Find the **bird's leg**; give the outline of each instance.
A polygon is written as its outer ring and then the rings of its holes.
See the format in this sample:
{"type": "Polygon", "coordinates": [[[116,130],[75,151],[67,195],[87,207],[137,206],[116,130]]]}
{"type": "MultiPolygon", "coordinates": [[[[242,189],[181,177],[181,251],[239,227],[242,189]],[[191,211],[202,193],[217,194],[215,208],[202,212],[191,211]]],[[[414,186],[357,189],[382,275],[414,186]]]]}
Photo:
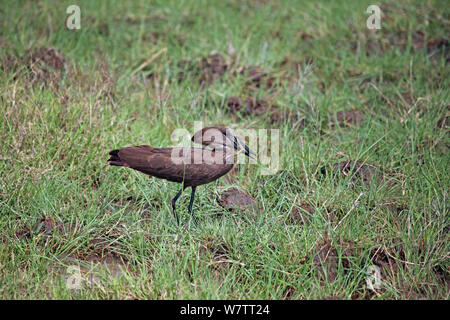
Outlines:
{"type": "Polygon", "coordinates": [[[193,204],[194,200],[196,187],[192,187],[192,191],[189,205],[188,210],[191,215],[192,213],[193,204]]]}
{"type": "Polygon", "coordinates": [[[193,210],[193,206],[195,195],[196,186],[195,188],[193,185],[192,189],[190,201],[188,209],[188,211],[194,219],[195,222],[198,222],[196,221],[197,219],[193,216],[192,212],[193,210]]]}
{"type": "Polygon", "coordinates": [[[177,223],[178,224],[179,224],[179,220],[178,216],[176,212],[176,208],[175,204],[177,200],[180,196],[183,190],[184,189],[181,189],[172,200],[171,202],[173,215],[175,216],[177,223]]]}

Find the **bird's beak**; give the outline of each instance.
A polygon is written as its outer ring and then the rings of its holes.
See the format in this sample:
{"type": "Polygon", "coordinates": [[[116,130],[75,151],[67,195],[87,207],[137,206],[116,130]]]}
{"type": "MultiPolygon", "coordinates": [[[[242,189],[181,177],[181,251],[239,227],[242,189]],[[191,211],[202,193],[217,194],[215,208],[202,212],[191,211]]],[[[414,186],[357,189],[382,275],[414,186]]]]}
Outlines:
{"type": "Polygon", "coordinates": [[[252,159],[255,159],[256,153],[250,150],[248,146],[238,138],[236,138],[235,143],[235,147],[236,149],[240,149],[241,148],[237,148],[237,140],[241,146],[244,150],[244,154],[252,159]]]}

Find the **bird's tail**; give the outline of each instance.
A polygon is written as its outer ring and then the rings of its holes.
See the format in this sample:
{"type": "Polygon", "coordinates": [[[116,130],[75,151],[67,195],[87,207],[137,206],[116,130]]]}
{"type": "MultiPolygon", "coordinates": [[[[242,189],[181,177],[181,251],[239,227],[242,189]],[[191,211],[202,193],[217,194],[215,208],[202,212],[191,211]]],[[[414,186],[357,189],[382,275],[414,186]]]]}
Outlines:
{"type": "Polygon", "coordinates": [[[109,153],[110,157],[108,160],[109,165],[118,166],[131,167],[136,169],[141,167],[146,165],[146,160],[149,155],[151,155],[154,148],[148,145],[137,146],[127,147],[110,151],[109,153]]]}
{"type": "Polygon", "coordinates": [[[119,150],[117,149],[109,152],[110,157],[111,156],[108,160],[109,165],[118,166],[123,166],[124,164],[121,160],[119,156],[119,150]]]}

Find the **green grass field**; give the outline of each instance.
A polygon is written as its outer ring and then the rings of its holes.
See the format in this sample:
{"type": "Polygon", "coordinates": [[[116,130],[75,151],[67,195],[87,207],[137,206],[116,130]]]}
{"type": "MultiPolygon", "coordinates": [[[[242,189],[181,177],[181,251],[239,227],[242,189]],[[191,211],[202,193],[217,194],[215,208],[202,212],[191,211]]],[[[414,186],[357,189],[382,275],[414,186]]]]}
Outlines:
{"type": "Polygon", "coordinates": [[[95,1],[0,1],[0,298],[5,299],[449,299],[449,115],[450,8],[446,1],[310,1],[95,1]],[[190,189],[177,202],[182,225],[177,227],[169,205],[180,185],[107,164],[109,150],[132,145],[172,146],[171,133],[179,127],[192,132],[195,120],[207,125],[280,130],[280,171],[264,176],[259,165],[244,165],[213,183],[198,187],[193,211],[200,222],[196,225],[187,212],[190,189]],[[256,208],[223,208],[220,198],[233,187],[249,194],[257,202],[256,208]],[[66,29],[67,7],[75,3],[81,8],[81,30],[66,29]],[[377,3],[382,11],[380,30],[368,30],[366,7],[377,3]],[[82,280],[77,290],[66,285],[75,275],[79,269],[82,280]],[[374,267],[379,273],[379,283],[366,284],[374,267]]]}

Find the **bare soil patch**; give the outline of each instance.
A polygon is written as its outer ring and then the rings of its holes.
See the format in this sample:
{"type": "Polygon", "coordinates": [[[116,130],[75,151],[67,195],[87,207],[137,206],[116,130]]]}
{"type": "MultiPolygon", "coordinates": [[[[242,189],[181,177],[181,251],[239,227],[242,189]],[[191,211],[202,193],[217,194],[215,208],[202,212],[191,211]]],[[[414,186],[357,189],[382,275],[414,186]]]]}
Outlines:
{"type": "Polygon", "coordinates": [[[302,225],[306,224],[307,225],[311,223],[312,216],[314,215],[315,211],[315,210],[309,203],[305,202],[301,202],[296,206],[294,206],[290,213],[289,218],[290,221],[302,225]]]}
{"type": "Polygon", "coordinates": [[[28,239],[35,235],[40,234],[50,235],[54,233],[62,233],[66,230],[70,230],[69,226],[66,226],[58,219],[54,217],[41,216],[38,221],[33,227],[24,226],[15,232],[15,236],[19,239],[28,239]]]}
{"type": "Polygon", "coordinates": [[[325,240],[317,246],[313,261],[316,269],[320,276],[321,280],[326,281],[331,284],[336,278],[340,268],[343,268],[344,272],[350,268],[351,261],[352,257],[356,254],[356,247],[354,243],[350,242],[343,242],[339,244],[342,250],[341,254],[337,251],[335,243],[334,245],[330,240],[325,240]]]}

